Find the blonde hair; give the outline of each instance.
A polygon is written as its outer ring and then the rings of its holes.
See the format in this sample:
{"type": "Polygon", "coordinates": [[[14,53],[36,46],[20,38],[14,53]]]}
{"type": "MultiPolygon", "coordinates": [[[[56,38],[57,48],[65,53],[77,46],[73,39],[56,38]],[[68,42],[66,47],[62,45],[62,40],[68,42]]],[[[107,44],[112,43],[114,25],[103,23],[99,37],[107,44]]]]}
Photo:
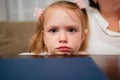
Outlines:
{"type": "Polygon", "coordinates": [[[53,9],[56,8],[54,9],[61,8],[66,10],[64,11],[70,10],[74,12],[79,18],[80,20],[81,18],[82,28],[82,32],[83,34],[86,28],[87,28],[88,24],[87,14],[85,9],[80,9],[80,7],[75,3],[67,1],[58,1],[54,3],[47,7],[44,12],[43,12],[39,18],[38,22],[37,23],[37,27],[32,37],[30,42],[30,46],[29,51],[31,52],[35,52],[33,53],[38,54],[42,52],[46,52],[47,50],[47,49],[44,42],[43,37],[44,23],[45,23],[46,13],[49,12],[49,11],[52,7],[53,9]]]}

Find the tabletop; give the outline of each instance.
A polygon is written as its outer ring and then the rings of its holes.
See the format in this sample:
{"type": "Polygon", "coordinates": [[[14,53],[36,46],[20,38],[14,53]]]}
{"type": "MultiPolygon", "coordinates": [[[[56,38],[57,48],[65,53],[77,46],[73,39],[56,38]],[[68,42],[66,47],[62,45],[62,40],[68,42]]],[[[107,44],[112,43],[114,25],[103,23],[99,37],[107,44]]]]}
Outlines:
{"type": "Polygon", "coordinates": [[[110,79],[111,80],[120,80],[120,55],[91,55],[91,56],[96,63],[101,69],[110,79]]]}
{"type": "Polygon", "coordinates": [[[78,58],[85,57],[91,57],[94,61],[99,67],[107,76],[110,80],[120,80],[120,55],[86,55],[72,56],[74,55],[68,56],[69,55],[61,56],[56,56],[58,55],[54,56],[45,56],[31,55],[32,56],[25,55],[27,56],[23,55],[25,56],[21,55],[23,56],[0,56],[1,59],[14,58],[22,58],[20,59],[27,58],[64,58],[77,57],[77,58],[80,57],[78,58]]]}

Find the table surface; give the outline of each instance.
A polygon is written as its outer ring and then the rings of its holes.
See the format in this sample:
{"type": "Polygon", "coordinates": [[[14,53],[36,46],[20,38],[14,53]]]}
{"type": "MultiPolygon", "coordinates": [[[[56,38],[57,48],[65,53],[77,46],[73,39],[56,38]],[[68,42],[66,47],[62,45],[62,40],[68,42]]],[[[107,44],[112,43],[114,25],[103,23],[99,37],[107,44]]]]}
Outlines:
{"type": "Polygon", "coordinates": [[[4,59],[9,58],[62,58],[77,57],[91,57],[100,68],[108,77],[110,80],[120,80],[120,55],[86,55],[72,56],[66,56],[68,55],[62,56],[56,56],[58,55],[54,56],[40,56],[36,55],[32,56],[33,55],[29,56],[28,55],[24,56],[26,55],[22,56],[24,55],[20,56],[5,56],[1,55],[0,57],[1,59],[4,58],[4,59]]]}
{"type": "Polygon", "coordinates": [[[95,55],[93,56],[94,55],[91,56],[96,63],[101,69],[110,79],[111,80],[120,80],[120,55],[95,55]]]}

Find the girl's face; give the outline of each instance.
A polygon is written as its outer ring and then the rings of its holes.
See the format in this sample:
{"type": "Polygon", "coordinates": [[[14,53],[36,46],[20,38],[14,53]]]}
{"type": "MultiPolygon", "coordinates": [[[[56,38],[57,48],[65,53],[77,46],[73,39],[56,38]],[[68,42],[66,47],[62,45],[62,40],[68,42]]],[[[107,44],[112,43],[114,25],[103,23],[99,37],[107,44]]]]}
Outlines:
{"type": "Polygon", "coordinates": [[[74,12],[70,11],[69,12],[68,10],[69,14],[64,10],[60,9],[57,9],[53,10],[51,14],[46,15],[46,19],[47,18],[45,21],[46,25],[45,23],[44,30],[44,41],[49,53],[54,55],[55,54],[63,55],[66,54],[70,55],[77,54],[78,51],[80,47],[83,40],[81,25],[81,23],[80,19],[76,16],[74,12]]]}

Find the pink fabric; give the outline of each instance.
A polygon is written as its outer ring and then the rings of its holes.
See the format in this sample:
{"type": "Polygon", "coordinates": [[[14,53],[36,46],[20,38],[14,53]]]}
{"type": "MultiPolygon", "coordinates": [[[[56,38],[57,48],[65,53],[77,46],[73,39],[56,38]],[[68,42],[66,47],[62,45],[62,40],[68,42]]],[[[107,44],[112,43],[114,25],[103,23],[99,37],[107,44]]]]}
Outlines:
{"type": "Polygon", "coordinates": [[[85,8],[85,4],[84,4],[83,0],[76,0],[77,4],[80,8],[81,9],[85,8]]]}
{"type": "Polygon", "coordinates": [[[44,9],[36,8],[35,9],[34,15],[36,18],[40,18],[38,17],[41,16],[41,15],[44,11],[44,9]]]}

